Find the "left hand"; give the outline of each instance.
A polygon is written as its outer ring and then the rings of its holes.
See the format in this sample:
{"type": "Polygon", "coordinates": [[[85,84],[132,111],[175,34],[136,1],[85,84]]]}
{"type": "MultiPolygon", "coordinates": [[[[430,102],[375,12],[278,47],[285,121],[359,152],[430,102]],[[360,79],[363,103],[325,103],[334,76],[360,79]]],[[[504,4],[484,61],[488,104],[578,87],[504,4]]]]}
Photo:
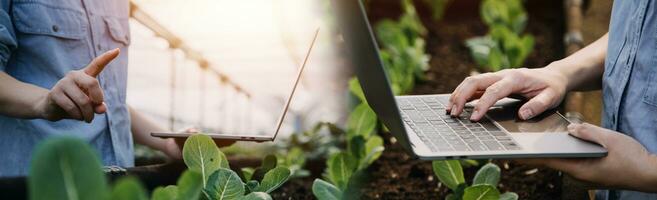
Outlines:
{"type": "MultiPolygon", "coordinates": [[[[165,140],[165,148],[163,149],[163,153],[164,153],[169,157],[173,159],[179,160],[182,159],[182,150],[185,142],[187,138],[168,138],[166,139],[165,140]]],[[[232,145],[237,141],[233,140],[224,140],[214,139],[215,144],[219,147],[223,147],[232,145]]],[[[199,133],[198,129],[194,128],[189,128],[184,131],[184,132],[189,133],[199,133]]]]}
{"type": "Polygon", "coordinates": [[[608,149],[608,156],[600,158],[574,158],[524,159],[519,161],[528,164],[542,165],[562,171],[580,180],[594,183],[606,187],[618,188],[636,190],[648,192],[657,192],[655,185],[657,182],[657,157],[646,150],[642,145],[632,138],[627,135],[586,123],[584,124],[572,124],[568,126],[570,134],[581,139],[597,143],[608,149]]]}

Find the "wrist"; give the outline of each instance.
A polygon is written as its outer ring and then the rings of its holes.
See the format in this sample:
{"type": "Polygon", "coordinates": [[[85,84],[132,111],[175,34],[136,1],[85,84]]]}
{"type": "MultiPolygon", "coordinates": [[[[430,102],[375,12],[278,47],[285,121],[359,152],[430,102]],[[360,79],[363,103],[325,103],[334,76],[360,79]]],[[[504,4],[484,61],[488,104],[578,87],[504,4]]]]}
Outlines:
{"type": "Polygon", "coordinates": [[[48,97],[49,92],[46,90],[42,92],[39,92],[31,102],[32,102],[30,107],[30,113],[31,113],[29,118],[33,118],[48,119],[50,118],[48,113],[48,106],[49,102],[48,97]]]}
{"type": "Polygon", "coordinates": [[[565,83],[565,92],[568,92],[574,89],[577,86],[574,86],[571,80],[573,80],[573,76],[575,73],[572,69],[572,67],[567,67],[570,65],[566,62],[568,61],[561,60],[553,61],[545,67],[543,68],[546,72],[554,75],[558,78],[560,82],[565,83]]]}

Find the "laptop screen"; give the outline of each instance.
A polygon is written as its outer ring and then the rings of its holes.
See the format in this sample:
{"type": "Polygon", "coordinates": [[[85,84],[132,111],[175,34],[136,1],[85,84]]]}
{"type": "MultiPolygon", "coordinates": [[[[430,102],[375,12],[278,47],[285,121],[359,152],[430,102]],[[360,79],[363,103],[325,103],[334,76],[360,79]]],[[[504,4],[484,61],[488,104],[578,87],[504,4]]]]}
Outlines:
{"type": "Polygon", "coordinates": [[[412,153],[410,146],[399,111],[397,106],[381,59],[379,55],[378,47],[367,18],[362,2],[359,0],[332,0],[339,22],[339,28],[345,41],[346,50],[349,54],[357,76],[369,105],[375,112],[380,119],[404,148],[412,153]]]}

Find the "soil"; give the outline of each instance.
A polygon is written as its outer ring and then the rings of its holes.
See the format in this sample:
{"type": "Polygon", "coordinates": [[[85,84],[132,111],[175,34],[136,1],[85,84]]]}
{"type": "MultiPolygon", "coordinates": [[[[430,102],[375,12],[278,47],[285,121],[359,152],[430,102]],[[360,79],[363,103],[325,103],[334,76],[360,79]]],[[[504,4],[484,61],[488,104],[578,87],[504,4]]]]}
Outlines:
{"type": "MultiPolygon", "coordinates": [[[[488,29],[479,18],[479,1],[472,0],[453,1],[448,7],[442,20],[437,22],[431,18],[430,8],[421,1],[414,2],[421,19],[428,31],[426,51],[431,55],[430,68],[426,74],[426,79],[418,83],[412,94],[423,94],[449,93],[466,77],[475,69],[476,65],[464,43],[469,38],[485,35],[488,29]]],[[[369,167],[370,181],[362,189],[364,199],[443,199],[449,192],[447,188],[440,185],[431,168],[431,162],[411,158],[399,145],[390,143],[390,135],[384,133],[386,149],[380,158],[369,167]]],[[[565,26],[562,1],[544,0],[524,1],[530,18],[525,31],[532,34],[536,41],[534,50],[525,63],[526,67],[541,67],[564,56],[564,47],[562,41],[565,26]]],[[[561,199],[561,177],[559,172],[552,170],[532,167],[503,160],[496,160],[495,163],[502,168],[502,175],[499,187],[501,191],[512,191],[518,193],[521,199],[561,199]]],[[[311,188],[314,178],[292,179],[272,194],[274,199],[314,199],[311,188]]],[[[397,19],[401,12],[398,0],[373,0],[367,5],[368,17],[373,24],[384,18],[397,19]]],[[[467,181],[471,180],[478,168],[473,167],[464,169],[467,181]]],[[[321,171],[313,173],[312,177],[321,177],[321,171]]]]}
{"type": "MultiPolygon", "coordinates": [[[[433,172],[431,162],[415,159],[409,156],[399,144],[391,144],[390,140],[386,140],[386,150],[380,159],[374,162],[369,169],[371,176],[369,184],[363,188],[363,199],[444,199],[450,192],[445,186],[441,186],[433,172]]],[[[561,194],[561,189],[560,176],[558,172],[552,170],[527,166],[504,160],[496,160],[492,162],[496,164],[502,169],[502,175],[500,183],[498,186],[501,192],[511,191],[517,193],[521,199],[559,199],[561,194]]],[[[470,167],[463,170],[467,181],[470,185],[478,167],[470,167]]],[[[386,138],[390,138],[390,134],[383,134],[386,138]]]]}

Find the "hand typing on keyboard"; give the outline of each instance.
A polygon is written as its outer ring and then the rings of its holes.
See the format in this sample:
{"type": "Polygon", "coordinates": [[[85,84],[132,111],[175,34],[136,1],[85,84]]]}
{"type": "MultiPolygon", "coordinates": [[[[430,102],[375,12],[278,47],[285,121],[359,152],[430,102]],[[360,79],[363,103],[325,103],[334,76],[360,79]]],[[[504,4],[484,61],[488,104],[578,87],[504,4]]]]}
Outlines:
{"type": "Polygon", "coordinates": [[[455,89],[450,98],[446,108],[449,113],[453,116],[459,116],[464,110],[466,103],[475,99],[480,99],[474,106],[470,119],[474,121],[481,120],[487,110],[499,100],[513,94],[519,95],[530,100],[520,107],[518,113],[521,118],[527,120],[549,109],[557,106],[563,99],[567,90],[568,81],[564,75],[555,70],[551,70],[547,67],[536,69],[509,69],[491,73],[487,73],[468,77],[455,89]]]}

